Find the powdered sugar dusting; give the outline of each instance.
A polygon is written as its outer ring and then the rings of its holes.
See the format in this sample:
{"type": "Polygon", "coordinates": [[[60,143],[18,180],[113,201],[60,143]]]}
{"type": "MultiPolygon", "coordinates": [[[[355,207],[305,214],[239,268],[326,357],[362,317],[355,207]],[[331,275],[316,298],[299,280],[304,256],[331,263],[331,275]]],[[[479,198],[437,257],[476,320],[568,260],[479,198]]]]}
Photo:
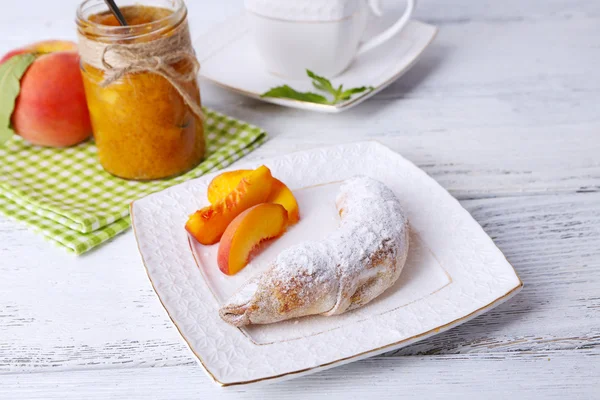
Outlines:
{"type": "Polygon", "coordinates": [[[351,275],[364,268],[364,264],[368,264],[371,256],[385,250],[395,252],[399,250],[408,248],[407,237],[407,220],[399,202],[391,190],[383,184],[371,178],[361,177],[348,180],[342,186],[336,202],[342,218],[340,229],[332,235],[333,246],[337,249],[337,259],[349,261],[343,272],[351,275]]]}
{"type": "Polygon", "coordinates": [[[300,316],[316,314],[333,315],[364,305],[380,294],[397,280],[406,259],[408,248],[408,225],[404,212],[392,191],[379,181],[365,177],[357,177],[346,181],[342,184],[336,203],[341,219],[340,227],[322,240],[305,242],[287,249],[280,253],[269,270],[252,280],[233,296],[221,310],[221,316],[228,322],[238,326],[254,323],[268,323],[300,316]]]}

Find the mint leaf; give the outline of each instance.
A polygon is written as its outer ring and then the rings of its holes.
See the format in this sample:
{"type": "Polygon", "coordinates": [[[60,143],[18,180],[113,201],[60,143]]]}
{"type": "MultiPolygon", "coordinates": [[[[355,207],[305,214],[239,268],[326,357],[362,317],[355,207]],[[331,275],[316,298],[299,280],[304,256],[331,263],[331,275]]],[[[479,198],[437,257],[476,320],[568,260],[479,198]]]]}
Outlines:
{"type": "Polygon", "coordinates": [[[341,92],[341,85],[340,87],[339,100],[342,101],[348,100],[355,94],[362,93],[366,91],[371,91],[375,88],[371,86],[367,87],[360,87],[349,89],[345,91],[341,92]]]}
{"type": "Polygon", "coordinates": [[[329,104],[329,101],[323,96],[316,93],[310,92],[299,92],[287,85],[277,87],[273,88],[261,95],[261,97],[288,98],[303,101],[322,104],[329,104]]]}
{"type": "Polygon", "coordinates": [[[336,91],[333,87],[333,86],[329,80],[323,77],[317,75],[313,72],[307,69],[306,71],[308,76],[312,79],[313,79],[313,85],[316,89],[324,91],[329,93],[335,96],[336,92],[336,91]]]}
{"type": "Polygon", "coordinates": [[[287,85],[279,86],[271,89],[260,96],[263,97],[286,98],[321,104],[333,105],[343,101],[348,100],[355,94],[373,90],[373,87],[360,87],[343,90],[343,85],[340,84],[338,88],[334,88],[332,84],[327,78],[317,75],[313,72],[307,69],[307,74],[312,80],[312,84],[316,89],[327,93],[333,96],[333,100],[328,100],[325,96],[311,92],[299,92],[287,85]]]}
{"type": "Polygon", "coordinates": [[[36,57],[34,54],[19,54],[11,58],[0,65],[0,146],[2,145],[14,135],[14,131],[10,127],[11,116],[14,110],[16,99],[20,92],[20,80],[30,65],[32,64],[36,57]]]}

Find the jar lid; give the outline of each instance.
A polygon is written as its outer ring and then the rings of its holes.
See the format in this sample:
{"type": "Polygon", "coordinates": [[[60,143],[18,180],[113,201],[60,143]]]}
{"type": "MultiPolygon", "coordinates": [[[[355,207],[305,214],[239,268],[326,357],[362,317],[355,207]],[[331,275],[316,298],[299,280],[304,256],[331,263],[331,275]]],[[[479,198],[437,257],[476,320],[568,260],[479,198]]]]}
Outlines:
{"type": "Polygon", "coordinates": [[[245,6],[248,11],[265,17],[291,21],[309,21],[328,22],[344,19],[354,14],[359,8],[361,0],[245,0],[245,6]]]}

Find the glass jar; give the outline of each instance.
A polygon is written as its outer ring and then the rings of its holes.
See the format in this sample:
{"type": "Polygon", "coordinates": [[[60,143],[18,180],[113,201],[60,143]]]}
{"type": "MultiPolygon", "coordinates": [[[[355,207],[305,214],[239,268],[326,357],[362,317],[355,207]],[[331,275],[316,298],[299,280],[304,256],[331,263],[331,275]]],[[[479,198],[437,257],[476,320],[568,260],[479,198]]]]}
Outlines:
{"type": "Polygon", "coordinates": [[[82,73],[89,110],[100,162],[106,171],[119,177],[137,180],[148,180],[175,176],[193,168],[202,160],[205,151],[204,130],[200,106],[201,101],[197,77],[198,66],[191,44],[187,22],[187,11],[183,0],[161,0],[125,1],[120,1],[119,5],[129,26],[123,28],[109,11],[103,0],[87,0],[81,4],[77,12],[77,20],[82,73]]]}

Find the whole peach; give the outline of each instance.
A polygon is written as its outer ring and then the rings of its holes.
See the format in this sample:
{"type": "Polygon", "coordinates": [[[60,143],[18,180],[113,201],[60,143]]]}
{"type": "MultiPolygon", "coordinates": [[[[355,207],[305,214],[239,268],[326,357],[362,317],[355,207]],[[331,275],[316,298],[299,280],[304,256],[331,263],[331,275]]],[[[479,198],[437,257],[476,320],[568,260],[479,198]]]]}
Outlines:
{"type": "Polygon", "coordinates": [[[0,64],[1,64],[12,57],[19,54],[28,53],[40,53],[42,54],[55,52],[60,51],[77,51],[77,45],[73,42],[69,41],[57,40],[47,40],[45,41],[37,42],[22,48],[16,49],[11,51],[5,55],[0,59],[0,64]]]}
{"type": "Polygon", "coordinates": [[[41,55],[32,64],[21,79],[21,89],[12,116],[12,124],[15,131],[28,141],[37,145],[56,147],[72,146],[85,140],[91,136],[92,130],[80,69],[78,53],[71,51],[59,51],[41,55]]]}

